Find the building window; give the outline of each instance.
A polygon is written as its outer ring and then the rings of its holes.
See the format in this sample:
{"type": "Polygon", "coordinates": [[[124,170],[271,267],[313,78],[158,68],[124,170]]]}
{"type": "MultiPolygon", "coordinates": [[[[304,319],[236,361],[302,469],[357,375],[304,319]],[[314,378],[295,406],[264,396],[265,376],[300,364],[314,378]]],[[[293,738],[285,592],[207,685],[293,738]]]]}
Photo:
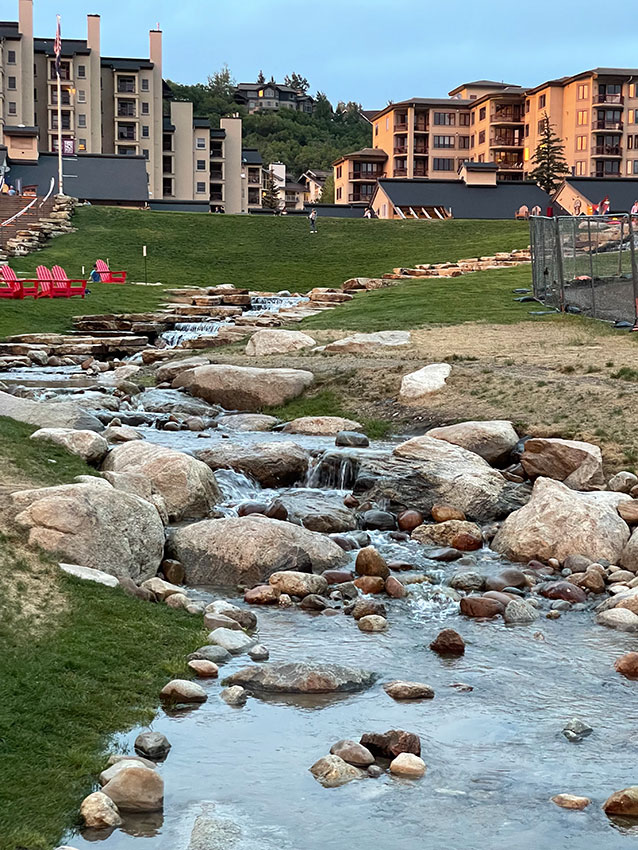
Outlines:
{"type": "Polygon", "coordinates": [[[336,175],[337,179],[341,179],[342,177],[342,167],[341,165],[337,167],[336,171],[336,175]]]}
{"type": "Polygon", "coordinates": [[[458,141],[458,147],[461,149],[469,149],[470,145],[470,136],[459,136],[458,141]]]}
{"type": "Polygon", "coordinates": [[[375,133],[374,131],[375,136],[378,136],[378,123],[379,122],[375,123],[375,133]]]}
{"type": "Polygon", "coordinates": [[[450,148],[454,147],[455,143],[455,136],[433,136],[433,146],[436,148],[450,148]]]}
{"type": "Polygon", "coordinates": [[[143,157],[147,160],[149,159],[150,155],[149,149],[143,149],[142,152],[143,157]]]}
{"type": "Polygon", "coordinates": [[[86,151],[87,143],[86,139],[84,138],[79,138],[78,141],[78,150],[81,151],[86,151]]]}
{"type": "Polygon", "coordinates": [[[637,119],[638,115],[638,110],[637,110],[632,109],[628,110],[628,122],[629,124],[638,123],[637,119]]]}
{"type": "Polygon", "coordinates": [[[196,141],[196,145],[197,149],[205,149],[206,147],[206,139],[203,137],[197,137],[196,141]]]}
{"type": "Polygon", "coordinates": [[[173,182],[172,178],[163,178],[163,195],[173,196],[173,182]]]}
{"type": "Polygon", "coordinates": [[[478,162],[482,163],[483,162],[485,161],[485,156],[484,154],[480,154],[478,157],[478,162]]]}
{"type": "Polygon", "coordinates": [[[528,99],[527,98],[525,105],[525,109],[526,113],[529,113],[531,108],[531,101],[528,99]]]}
{"type": "Polygon", "coordinates": [[[198,171],[202,171],[206,170],[206,164],[205,160],[197,160],[196,167],[198,171]]]}
{"type": "Polygon", "coordinates": [[[14,76],[9,76],[8,79],[8,84],[7,86],[9,90],[14,90],[17,88],[16,83],[16,77],[14,76]]]}
{"type": "Polygon", "coordinates": [[[86,76],[86,66],[82,64],[83,65],[78,65],[77,72],[78,78],[85,78],[86,76]]]}
{"type": "Polygon", "coordinates": [[[389,130],[390,122],[389,116],[386,116],[386,131],[388,131],[389,130]]]}
{"type": "Polygon", "coordinates": [[[173,169],[173,160],[172,156],[163,156],[163,173],[172,173],[173,169]]]}
{"type": "Polygon", "coordinates": [[[634,174],[638,174],[638,160],[634,160],[633,163],[633,172],[634,174]]]}
{"type": "Polygon", "coordinates": [[[438,158],[434,157],[433,160],[433,170],[438,171],[454,171],[454,158],[438,158]]]}
{"type": "Polygon", "coordinates": [[[342,196],[342,188],[340,187],[336,189],[336,200],[341,200],[342,196]]]}
{"type": "Polygon", "coordinates": [[[479,133],[478,138],[478,144],[480,145],[485,143],[486,137],[486,131],[482,129],[479,133]]]}
{"type": "Polygon", "coordinates": [[[544,94],[539,96],[538,103],[538,108],[543,110],[546,106],[546,95],[544,94]]]}
{"type": "Polygon", "coordinates": [[[143,115],[148,115],[150,112],[149,103],[147,102],[143,102],[141,106],[141,110],[143,115]]]}
{"type": "Polygon", "coordinates": [[[149,82],[148,78],[142,78],[141,83],[141,90],[144,91],[149,91],[149,82]]]}
{"type": "Polygon", "coordinates": [[[86,122],[86,114],[78,114],[78,127],[83,128],[87,127],[86,122]]]}
{"type": "Polygon", "coordinates": [[[588,99],[589,95],[589,84],[578,84],[577,95],[578,99],[581,100],[588,99]]]}
{"type": "Polygon", "coordinates": [[[474,148],[475,144],[475,134],[472,134],[470,138],[471,138],[470,144],[471,148],[474,148]]]}
{"type": "Polygon", "coordinates": [[[206,192],[206,186],[205,182],[197,182],[196,185],[196,192],[201,194],[206,192]]]}
{"type": "Polygon", "coordinates": [[[441,126],[446,125],[451,126],[455,126],[455,113],[439,112],[434,112],[434,124],[441,126]]]}
{"type": "Polygon", "coordinates": [[[538,121],[537,128],[537,134],[540,135],[542,134],[545,125],[545,121],[542,119],[538,121]]]}
{"type": "Polygon", "coordinates": [[[577,161],[576,164],[576,175],[579,176],[584,176],[586,173],[586,162],[582,161],[577,161]]]}
{"type": "Polygon", "coordinates": [[[582,135],[577,137],[577,146],[576,146],[578,151],[583,151],[587,150],[587,136],[582,135]]]}
{"type": "Polygon", "coordinates": [[[583,126],[587,124],[588,120],[588,110],[579,110],[577,113],[577,123],[579,126],[583,126]]]}
{"type": "Polygon", "coordinates": [[[123,123],[119,122],[117,128],[117,136],[118,140],[125,140],[134,141],[136,138],[136,129],[135,124],[131,123],[123,123]]]}
{"type": "Polygon", "coordinates": [[[17,103],[15,102],[8,102],[8,114],[11,115],[16,115],[17,113],[17,103]]]}
{"type": "Polygon", "coordinates": [[[119,76],[117,82],[117,93],[135,93],[136,89],[136,82],[135,77],[131,76],[119,76]]]}
{"type": "Polygon", "coordinates": [[[469,126],[470,124],[470,116],[469,112],[467,113],[459,113],[459,122],[458,120],[459,126],[469,126]]]}
{"type": "Polygon", "coordinates": [[[149,138],[150,136],[150,130],[149,125],[143,125],[142,128],[142,137],[145,138],[149,138]]]}
{"type": "Polygon", "coordinates": [[[479,113],[479,119],[480,121],[485,120],[486,116],[486,107],[481,107],[479,113]]]}
{"type": "Polygon", "coordinates": [[[125,156],[135,156],[137,153],[135,146],[118,146],[117,151],[118,155],[125,156]]]}
{"type": "Polygon", "coordinates": [[[530,126],[531,125],[527,124],[525,126],[525,137],[529,137],[530,131],[530,126]]]}
{"type": "Polygon", "coordinates": [[[629,135],[627,138],[627,149],[629,150],[633,149],[633,136],[629,135]]]}
{"type": "Polygon", "coordinates": [[[7,54],[7,58],[8,64],[16,64],[16,51],[14,50],[9,50],[7,54]]]}
{"type": "Polygon", "coordinates": [[[636,85],[635,83],[631,83],[628,87],[628,97],[633,99],[636,95],[636,85]]]}
{"type": "Polygon", "coordinates": [[[78,103],[86,103],[86,91],[84,90],[78,90],[78,103]]]}

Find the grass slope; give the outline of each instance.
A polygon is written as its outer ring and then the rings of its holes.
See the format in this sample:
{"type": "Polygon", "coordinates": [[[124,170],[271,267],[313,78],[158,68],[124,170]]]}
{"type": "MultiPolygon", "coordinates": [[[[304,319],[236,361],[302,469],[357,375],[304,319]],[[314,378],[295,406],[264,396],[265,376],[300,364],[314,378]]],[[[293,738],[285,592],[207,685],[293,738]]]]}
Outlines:
{"type": "MultiPolygon", "coordinates": [[[[15,260],[12,264],[22,276],[33,276],[37,265],[61,264],[72,277],[80,277],[83,265],[87,273],[97,257],[108,258],[113,268],[126,268],[132,281],[144,280],[142,245],[148,245],[148,278],[168,286],[230,284],[258,290],[306,291],[316,286],[336,287],[351,276],[378,276],[396,266],[461,259],[525,246],[530,241],[527,224],[513,221],[450,221],[446,222],[376,221],[328,218],[319,220],[319,233],[311,236],[305,217],[230,216],[140,211],[91,207],[78,209],[74,221],[79,231],[55,239],[44,251],[15,260]]],[[[86,300],[63,299],[2,303],[0,313],[0,337],[24,332],[69,330],[72,317],[81,313],[153,310],[163,299],[162,288],[93,284],[86,300]]]]}

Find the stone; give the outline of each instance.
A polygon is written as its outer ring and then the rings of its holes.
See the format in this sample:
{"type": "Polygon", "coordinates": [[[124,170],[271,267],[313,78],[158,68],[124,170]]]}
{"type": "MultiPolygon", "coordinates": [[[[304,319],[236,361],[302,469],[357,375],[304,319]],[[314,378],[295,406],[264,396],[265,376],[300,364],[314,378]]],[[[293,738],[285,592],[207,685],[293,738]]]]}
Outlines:
{"type": "Polygon", "coordinates": [[[628,471],[621,471],[608,480],[607,487],[611,491],[629,494],[633,487],[638,486],[638,476],[628,471]]]}
{"type": "Polygon", "coordinates": [[[172,539],[172,548],[176,557],[184,564],[188,585],[203,584],[229,586],[240,584],[255,584],[282,570],[294,570],[302,572],[321,571],[339,566],[345,562],[347,557],[341,548],[327,537],[292,524],[256,515],[244,517],[232,517],[215,520],[205,520],[178,529],[172,539]]]}
{"type": "Polygon", "coordinates": [[[404,510],[397,517],[397,524],[399,529],[407,532],[411,532],[423,523],[424,519],[423,515],[419,511],[411,510],[404,510]]]}
{"type": "Polygon", "coordinates": [[[348,763],[337,755],[329,755],[320,759],[311,766],[310,771],[315,778],[325,787],[330,788],[341,786],[351,781],[363,778],[366,775],[364,771],[348,763]]]}
{"type": "Polygon", "coordinates": [[[161,565],[161,570],[166,580],[173,585],[179,585],[184,584],[185,574],[183,565],[177,561],[172,559],[165,559],[161,565]]]}
{"type": "Polygon", "coordinates": [[[389,696],[396,700],[410,700],[433,699],[435,694],[433,688],[426,684],[415,682],[398,680],[383,685],[384,689],[389,696]]]}
{"type": "Polygon", "coordinates": [[[101,829],[118,827],[122,824],[122,820],[119,814],[118,808],[111,798],[102,792],[96,791],[86,797],[83,801],[80,808],[80,814],[85,826],[90,829],[101,829]]]}
{"type": "Polygon", "coordinates": [[[372,576],[360,576],[354,580],[354,585],[364,594],[378,594],[384,592],[385,588],[385,583],[384,578],[372,576]]]}
{"type": "Polygon", "coordinates": [[[231,656],[229,652],[222,647],[217,645],[207,645],[200,648],[188,656],[188,660],[204,660],[209,661],[215,664],[222,664],[230,660],[231,656]]]}
{"type": "Polygon", "coordinates": [[[596,615],[596,623],[603,626],[626,632],[634,632],[638,631],[638,615],[625,608],[614,608],[614,609],[603,611],[596,615]]]}
{"type": "Polygon", "coordinates": [[[246,703],[248,695],[245,689],[241,686],[235,685],[222,690],[220,694],[221,698],[229,705],[234,706],[242,706],[246,703]]]}
{"type": "MultiPolygon", "coordinates": [[[[594,562],[590,559],[582,555],[575,554],[571,554],[563,561],[563,567],[574,573],[583,572],[594,562]]],[[[559,561],[557,566],[560,566],[559,561]]]]}
{"type": "Polygon", "coordinates": [[[248,604],[268,605],[273,604],[278,604],[280,601],[280,595],[279,591],[269,585],[259,585],[246,591],[244,595],[244,601],[248,604]]]}
{"type": "Polygon", "coordinates": [[[629,679],[638,679],[638,652],[629,652],[617,659],[614,665],[617,672],[629,679]]]}
{"type": "Polygon", "coordinates": [[[263,414],[244,414],[224,414],[217,419],[218,426],[225,429],[241,432],[251,432],[249,431],[266,432],[271,431],[280,421],[275,417],[263,414]]]}
{"type": "Polygon", "coordinates": [[[540,587],[540,592],[544,597],[555,600],[563,600],[572,604],[585,602],[587,597],[585,592],[580,588],[567,581],[556,581],[547,583],[540,587]]]}
{"type": "Polygon", "coordinates": [[[62,447],[68,452],[81,458],[88,464],[98,465],[108,452],[108,444],[104,437],[92,430],[77,430],[62,428],[45,428],[35,431],[29,439],[49,442],[62,447]]]}
{"type": "Polygon", "coordinates": [[[348,763],[357,767],[366,768],[373,764],[375,760],[370,751],[359,743],[352,740],[345,739],[337,742],[331,747],[330,753],[339,757],[348,763]]]}
{"type": "Polygon", "coordinates": [[[447,628],[440,631],[436,638],[430,644],[430,649],[442,656],[460,656],[464,654],[465,650],[465,643],[461,635],[453,629],[447,628]]]}
{"type": "Polygon", "coordinates": [[[113,800],[121,812],[148,812],[161,811],[163,807],[164,789],[164,781],[157,771],[140,766],[120,771],[102,788],[102,792],[113,800]]]}
{"type": "Polygon", "coordinates": [[[114,448],[107,458],[102,468],[115,472],[132,472],[142,474],[150,481],[154,491],[164,498],[170,521],[180,521],[184,519],[194,519],[206,516],[222,497],[213,473],[207,465],[187,454],[158,445],[137,441],[133,441],[114,448]]]}
{"type": "Polygon", "coordinates": [[[345,570],[325,570],[322,574],[329,585],[351,582],[354,574],[352,572],[345,570]]]}
{"type": "Polygon", "coordinates": [[[133,427],[125,425],[115,425],[111,424],[104,430],[103,435],[109,445],[125,443],[133,441],[144,440],[143,435],[133,427]]]}
{"type": "Polygon", "coordinates": [[[232,655],[239,655],[245,652],[256,643],[256,639],[240,631],[231,630],[227,628],[220,627],[213,630],[208,636],[209,643],[222,647],[232,655]]]}
{"type": "Polygon", "coordinates": [[[360,743],[369,750],[375,756],[391,759],[395,758],[402,753],[410,753],[417,756],[421,755],[421,743],[418,735],[402,730],[390,730],[384,733],[365,733],[360,739],[360,743]]]}
{"type": "Polygon", "coordinates": [[[534,606],[523,600],[511,600],[505,607],[503,618],[505,622],[511,625],[523,625],[532,623],[538,618],[539,613],[534,606]]]}
{"type": "Polygon", "coordinates": [[[527,577],[522,571],[513,567],[502,570],[497,576],[490,576],[485,579],[485,586],[488,590],[503,591],[506,587],[523,588],[527,588],[527,577]]]}
{"type": "Polygon", "coordinates": [[[483,544],[482,534],[479,526],[474,523],[455,519],[452,519],[432,525],[421,525],[412,532],[411,538],[426,545],[447,546],[464,551],[472,551],[480,549],[483,544]]]}
{"type": "Polygon", "coordinates": [[[96,479],[96,483],[70,484],[10,493],[5,500],[6,513],[17,526],[25,532],[28,543],[75,563],[119,577],[129,577],[138,582],[155,575],[162,560],[164,547],[164,526],[155,508],[144,500],[114,489],[102,479],[96,479]]]}
{"type": "MultiPolygon", "coordinates": [[[[280,492],[277,499],[271,504],[271,509],[281,506],[285,510],[287,521],[303,527],[309,530],[327,534],[347,532],[356,529],[356,521],[353,512],[344,506],[342,498],[339,494],[330,494],[317,489],[306,488],[280,492]]],[[[267,515],[271,516],[273,511],[269,510],[267,515]]]]}
{"type": "Polygon", "coordinates": [[[150,602],[154,603],[158,600],[152,592],[144,588],[140,587],[129,577],[121,577],[117,579],[120,586],[127,595],[140,599],[146,602],[150,602]]]}
{"type": "Polygon", "coordinates": [[[296,443],[288,441],[266,443],[224,444],[197,452],[197,457],[214,471],[221,469],[232,469],[253,479],[265,488],[276,488],[293,485],[304,479],[308,468],[309,457],[307,452],[296,443]]]}
{"type": "Polygon", "coordinates": [[[370,444],[369,438],[365,434],[351,430],[341,430],[336,434],[335,445],[339,447],[368,447],[370,444]]]}
{"type": "Polygon", "coordinates": [[[386,610],[385,606],[381,601],[373,599],[358,599],[355,603],[352,612],[353,617],[356,621],[366,616],[375,616],[385,618],[386,614],[386,610]]]}
{"type": "Polygon", "coordinates": [[[109,760],[109,764],[108,768],[101,772],[99,776],[100,785],[104,786],[115,776],[120,772],[129,768],[142,766],[154,770],[156,769],[156,763],[144,757],[123,755],[121,756],[112,756],[109,760]]]}
{"type": "Polygon", "coordinates": [[[224,685],[240,684],[251,692],[264,693],[280,693],[295,694],[350,693],[363,690],[371,686],[376,678],[374,673],[357,668],[317,662],[281,663],[268,662],[239,670],[224,681],[224,685]]]}
{"type": "Polygon", "coordinates": [[[60,563],[59,566],[61,570],[67,574],[83,580],[89,581],[109,587],[115,587],[119,586],[119,582],[116,577],[103,571],[71,564],[60,563]]]}
{"type": "Polygon", "coordinates": [[[171,382],[181,373],[193,368],[200,366],[205,366],[209,364],[209,360],[204,356],[187,357],[177,358],[166,361],[159,366],[156,371],[156,378],[158,383],[171,382]]]}
{"type": "Polygon", "coordinates": [[[44,428],[57,428],[87,430],[99,432],[103,431],[103,426],[99,419],[76,402],[43,402],[17,396],[0,391],[0,416],[5,416],[18,421],[44,428]]]}
{"type": "Polygon", "coordinates": [[[603,809],[607,815],[615,815],[629,817],[634,817],[638,816],[638,786],[631,786],[622,790],[614,792],[603,804],[603,809]]]}
{"type": "Polygon", "coordinates": [[[405,404],[418,403],[427,399],[429,395],[444,388],[451,371],[450,365],[446,363],[434,363],[426,366],[414,372],[405,375],[402,380],[399,395],[399,401],[405,404]]]}
{"type": "Polygon", "coordinates": [[[390,575],[385,581],[385,592],[392,598],[398,599],[403,598],[407,595],[406,587],[397,579],[390,575]]]}
{"type": "Polygon", "coordinates": [[[472,570],[464,570],[454,574],[449,581],[450,587],[456,590],[460,590],[468,593],[474,591],[481,591],[485,586],[486,580],[484,576],[472,570]]]}
{"type": "Polygon", "coordinates": [[[204,626],[206,629],[213,630],[217,628],[223,628],[232,630],[241,631],[242,627],[237,621],[223,614],[213,612],[204,614],[204,626]]]}
{"type": "Polygon", "coordinates": [[[249,649],[248,654],[251,659],[256,662],[262,662],[268,660],[270,654],[268,648],[262,644],[258,644],[249,649]]]}
{"type": "Polygon", "coordinates": [[[159,601],[164,601],[172,595],[178,594],[183,595],[183,588],[179,586],[175,585],[156,576],[147,580],[142,583],[142,588],[152,592],[159,601]]]}
{"type": "Polygon", "coordinates": [[[358,627],[361,631],[368,632],[379,632],[387,630],[388,622],[384,617],[377,615],[367,615],[362,617],[358,621],[358,627]]]}
{"type": "Polygon", "coordinates": [[[195,675],[201,678],[217,678],[219,669],[216,663],[203,659],[193,659],[188,662],[189,669],[193,671],[195,675]]]}
{"type": "Polygon", "coordinates": [[[564,736],[571,742],[577,742],[588,736],[593,732],[593,728],[579,719],[578,718],[574,718],[568,722],[562,731],[564,736]]]}
{"type": "Polygon", "coordinates": [[[564,482],[566,486],[576,490],[601,489],[604,485],[601,449],[589,443],[555,438],[529,438],[524,445],[524,450],[520,461],[527,476],[533,479],[544,477],[564,482]]]}
{"type": "Polygon", "coordinates": [[[624,547],[620,556],[619,561],[622,567],[633,573],[638,573],[638,529],[633,531],[630,539],[624,547]]]}
{"type": "Polygon", "coordinates": [[[250,356],[264,356],[287,353],[315,346],[316,342],[313,338],[303,332],[277,329],[262,329],[253,334],[246,345],[245,353],[250,356]]]}
{"type": "Polygon", "coordinates": [[[420,757],[410,753],[401,753],[391,761],[389,768],[390,772],[395,775],[407,778],[420,778],[426,773],[426,766],[424,762],[420,757]]]}
{"type": "Polygon", "coordinates": [[[493,550],[516,562],[526,562],[534,559],[546,562],[550,558],[555,558],[562,564],[570,554],[577,553],[595,559],[605,558],[612,563],[617,563],[629,538],[629,527],[619,516],[616,507],[618,500],[627,499],[625,495],[606,493],[578,493],[562,483],[546,478],[538,478],[534,485],[531,499],[528,504],[512,513],[504,522],[490,545],[493,550]]]}
{"type": "Polygon", "coordinates": [[[160,760],[165,759],[171,749],[171,745],[168,740],[163,734],[157,732],[147,731],[139,734],[135,740],[134,745],[135,751],[139,754],[151,760],[160,760]]]}
{"type": "Polygon", "coordinates": [[[581,811],[585,809],[591,802],[590,798],[563,793],[562,793],[551,798],[551,801],[562,808],[581,811]]]}
{"type": "Polygon", "coordinates": [[[490,618],[504,613],[505,607],[503,604],[496,600],[484,597],[467,596],[460,600],[460,610],[463,615],[473,618],[490,618]]]}
{"type": "Polygon", "coordinates": [[[322,611],[328,608],[328,600],[317,594],[310,594],[301,599],[300,607],[305,610],[314,611],[322,611]]]}
{"type": "Polygon", "coordinates": [[[456,508],[446,505],[440,505],[436,504],[432,506],[431,514],[435,523],[441,523],[452,520],[465,521],[466,519],[464,512],[456,508]]]}
{"type": "Polygon", "coordinates": [[[225,600],[216,600],[205,607],[205,613],[218,613],[236,621],[243,629],[250,630],[254,630],[257,626],[257,617],[253,612],[235,605],[225,600]]]}
{"type": "Polygon", "coordinates": [[[274,573],[269,577],[269,584],[281,593],[286,593],[292,596],[298,596],[303,597],[309,594],[326,594],[328,589],[328,584],[325,578],[320,575],[314,575],[310,573],[287,570],[274,573]]]}
{"type": "Polygon", "coordinates": [[[352,431],[363,428],[361,423],[347,418],[331,416],[308,416],[298,418],[286,424],[283,428],[284,432],[317,436],[335,436],[342,431],[352,431]]]}
{"type": "Polygon", "coordinates": [[[313,384],[314,376],[310,371],[290,369],[265,369],[224,364],[217,364],[196,367],[181,373],[172,381],[172,388],[185,389],[193,395],[214,404],[219,404],[225,409],[241,411],[256,411],[262,408],[279,406],[300,395],[313,384]]]}
{"type": "Polygon", "coordinates": [[[633,499],[620,502],[617,509],[620,516],[630,525],[638,525],[638,499],[633,499]]]}
{"type": "Polygon", "coordinates": [[[160,697],[165,703],[177,704],[204,703],[207,699],[207,695],[205,690],[198,684],[189,680],[175,679],[165,685],[160,692],[160,697]]]}
{"type": "Polygon", "coordinates": [[[323,348],[326,353],[371,354],[380,353],[386,350],[390,351],[407,347],[411,342],[410,332],[402,331],[382,331],[374,333],[359,333],[327,343],[323,348]]]}
{"type": "Polygon", "coordinates": [[[605,592],[605,578],[596,570],[589,569],[585,573],[572,575],[568,579],[580,587],[595,594],[599,594],[605,592]]]}
{"type": "Polygon", "coordinates": [[[391,512],[373,509],[364,512],[361,517],[361,524],[364,529],[373,530],[393,530],[396,526],[396,520],[391,512]]]}
{"type": "Polygon", "coordinates": [[[355,564],[355,572],[359,575],[380,577],[384,579],[390,575],[389,569],[385,560],[373,546],[366,546],[357,553],[355,564]]]}
{"type": "Polygon", "coordinates": [[[488,463],[493,464],[507,458],[510,453],[517,443],[519,438],[510,421],[501,420],[492,420],[490,421],[470,421],[448,426],[429,429],[428,436],[438,439],[445,440],[475,453],[484,458],[488,463]]]}

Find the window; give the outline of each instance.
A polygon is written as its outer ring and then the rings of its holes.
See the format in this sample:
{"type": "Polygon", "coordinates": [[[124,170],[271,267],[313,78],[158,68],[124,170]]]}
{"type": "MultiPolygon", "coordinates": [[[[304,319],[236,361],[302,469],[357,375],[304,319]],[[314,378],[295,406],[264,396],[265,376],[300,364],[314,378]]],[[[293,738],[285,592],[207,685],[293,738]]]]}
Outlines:
{"type": "Polygon", "coordinates": [[[196,145],[197,149],[205,149],[206,147],[206,139],[203,137],[197,137],[196,141],[196,145]]]}
{"type": "Polygon", "coordinates": [[[9,50],[7,54],[7,58],[8,64],[16,64],[16,51],[14,50],[9,50]]]}
{"type": "Polygon", "coordinates": [[[459,126],[469,126],[470,124],[470,117],[469,113],[459,113],[459,126]]]}
{"type": "Polygon", "coordinates": [[[136,89],[136,82],[135,77],[131,76],[119,76],[117,83],[117,93],[135,93],[136,89]]]}
{"type": "Polygon", "coordinates": [[[150,129],[149,125],[142,125],[142,137],[145,138],[149,138],[150,136],[150,129]]]}
{"type": "Polygon", "coordinates": [[[537,128],[537,134],[542,134],[545,124],[544,120],[542,119],[538,121],[537,128]]]}
{"type": "Polygon", "coordinates": [[[482,129],[479,133],[478,138],[478,144],[480,145],[485,143],[486,137],[486,131],[482,129]]]}
{"type": "Polygon", "coordinates": [[[471,148],[474,148],[475,144],[475,134],[472,134],[470,138],[471,139],[470,144],[471,148]]]}
{"type": "Polygon", "coordinates": [[[86,76],[86,66],[84,65],[78,65],[77,72],[78,79],[79,78],[85,78],[86,76]]]}
{"type": "Polygon", "coordinates": [[[629,124],[638,123],[638,110],[637,110],[632,109],[628,110],[628,122],[629,124]]]}
{"type": "Polygon", "coordinates": [[[630,83],[628,89],[628,98],[632,98],[636,97],[636,89],[637,87],[635,83],[630,83]]]}
{"type": "Polygon", "coordinates": [[[13,90],[15,90],[17,86],[16,85],[16,77],[14,76],[9,76],[8,79],[8,89],[13,90]]]}
{"type": "Polygon", "coordinates": [[[634,160],[633,163],[633,172],[634,174],[638,174],[638,160],[634,160]]]}
{"type": "Polygon", "coordinates": [[[580,126],[585,126],[588,122],[588,110],[579,110],[577,113],[577,124],[580,126]]]}
{"type": "Polygon", "coordinates": [[[126,145],[128,146],[118,146],[117,151],[118,155],[125,156],[135,156],[137,153],[135,146],[126,145]]]}
{"type": "Polygon", "coordinates": [[[342,196],[342,188],[340,187],[336,189],[336,200],[341,200],[342,196]]]}
{"type": "Polygon", "coordinates": [[[198,171],[202,171],[206,170],[206,164],[205,160],[197,160],[196,167],[198,171]]]}
{"type": "Polygon", "coordinates": [[[530,126],[531,125],[527,124],[525,126],[525,137],[529,137],[530,131],[530,126]]]}
{"type": "Polygon", "coordinates": [[[586,162],[582,161],[577,161],[576,164],[576,175],[579,176],[584,176],[586,173],[586,162]]]}
{"type": "Polygon", "coordinates": [[[478,162],[482,162],[481,163],[485,161],[485,156],[484,154],[480,154],[478,157],[478,162]]]}
{"type": "Polygon", "coordinates": [[[173,160],[172,156],[163,156],[163,173],[172,173],[173,169],[172,162],[173,164],[173,160]]]}
{"type": "Polygon", "coordinates": [[[470,145],[470,136],[458,136],[458,147],[461,149],[469,149],[470,145]]]}
{"type": "Polygon", "coordinates": [[[544,94],[539,96],[538,103],[538,108],[543,110],[546,106],[546,95],[544,94]]]}
{"type": "Polygon", "coordinates": [[[455,125],[455,113],[435,112],[434,115],[434,124],[440,126],[444,125],[453,126],[455,125]]]}
{"type": "Polygon", "coordinates": [[[173,182],[172,178],[163,178],[163,195],[173,196],[173,182]]]}
{"type": "Polygon", "coordinates": [[[149,159],[150,154],[149,149],[143,149],[142,152],[143,157],[147,160],[149,159]]]}
{"type": "Polygon", "coordinates": [[[78,114],[78,127],[81,128],[86,128],[87,124],[86,123],[86,114],[78,114]]]}
{"type": "Polygon", "coordinates": [[[141,105],[141,111],[143,115],[148,115],[150,112],[150,107],[148,102],[143,102],[141,105]]]}
{"type": "Polygon", "coordinates": [[[479,113],[479,119],[480,121],[485,120],[486,116],[486,107],[481,107],[479,113]]]}
{"type": "Polygon", "coordinates": [[[205,193],[206,189],[206,185],[205,182],[197,182],[196,185],[196,192],[202,194],[200,193],[205,193]]]}
{"type": "Polygon", "coordinates": [[[84,90],[78,90],[78,103],[86,103],[86,91],[84,90]]]}
{"type": "Polygon", "coordinates": [[[387,116],[386,119],[386,131],[390,130],[389,129],[389,116],[387,116]]]}
{"type": "Polygon", "coordinates": [[[131,141],[135,140],[136,136],[136,129],[135,124],[129,123],[123,123],[119,122],[117,126],[117,136],[118,140],[127,140],[131,141]]]}
{"type": "Polygon", "coordinates": [[[471,114],[471,125],[474,125],[475,123],[475,114],[474,110],[471,114]]]}
{"type": "Polygon", "coordinates": [[[9,102],[8,105],[8,114],[11,115],[16,115],[17,113],[17,106],[16,102],[9,102]]]}
{"type": "Polygon", "coordinates": [[[627,149],[629,150],[633,149],[633,136],[629,135],[627,138],[627,149]]]}
{"type": "Polygon", "coordinates": [[[438,158],[434,157],[433,160],[433,170],[438,171],[454,171],[454,158],[438,158]]]}
{"type": "Polygon", "coordinates": [[[454,147],[455,143],[455,136],[441,136],[435,135],[433,138],[433,144],[434,148],[450,148],[454,147]]]}
{"type": "Polygon", "coordinates": [[[576,147],[578,151],[583,151],[587,150],[587,136],[580,135],[582,136],[577,136],[577,143],[576,147]]]}
{"type": "Polygon", "coordinates": [[[373,126],[375,127],[374,132],[375,136],[378,136],[378,122],[373,126]]]}
{"type": "Polygon", "coordinates": [[[588,99],[589,95],[589,84],[579,84],[577,91],[577,99],[582,100],[588,99]]]}
{"type": "Polygon", "coordinates": [[[531,100],[529,99],[527,99],[525,105],[525,109],[526,113],[529,113],[531,108],[531,100]]]}
{"type": "Polygon", "coordinates": [[[81,151],[86,151],[86,149],[87,143],[85,138],[79,138],[78,141],[78,150],[81,151]]]}
{"type": "Polygon", "coordinates": [[[336,175],[337,179],[341,179],[342,175],[342,166],[338,166],[336,170],[336,175]]]}
{"type": "Polygon", "coordinates": [[[144,91],[149,91],[149,82],[148,78],[142,78],[141,83],[141,90],[144,91]]]}

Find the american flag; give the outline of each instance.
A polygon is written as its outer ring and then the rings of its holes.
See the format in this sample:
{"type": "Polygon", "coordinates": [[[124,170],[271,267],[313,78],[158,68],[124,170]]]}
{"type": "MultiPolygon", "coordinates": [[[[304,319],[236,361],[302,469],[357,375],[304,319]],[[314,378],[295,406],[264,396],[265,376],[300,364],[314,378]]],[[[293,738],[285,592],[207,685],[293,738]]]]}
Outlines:
{"type": "Polygon", "coordinates": [[[59,78],[60,74],[60,63],[62,46],[60,17],[58,14],[57,19],[57,24],[56,35],[54,44],[55,64],[56,73],[59,78]]]}

